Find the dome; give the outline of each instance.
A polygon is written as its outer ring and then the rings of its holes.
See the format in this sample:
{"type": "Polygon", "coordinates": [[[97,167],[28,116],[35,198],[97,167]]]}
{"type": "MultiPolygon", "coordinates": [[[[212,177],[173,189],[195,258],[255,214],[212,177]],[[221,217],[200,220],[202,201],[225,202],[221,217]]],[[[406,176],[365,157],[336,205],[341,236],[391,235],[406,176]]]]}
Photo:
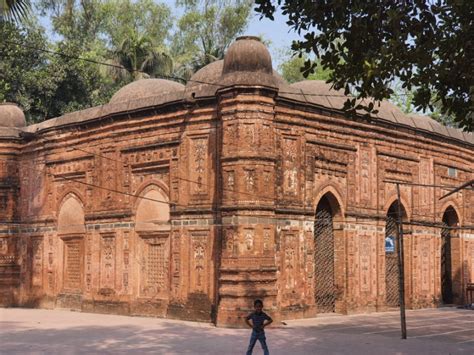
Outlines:
{"type": "Polygon", "coordinates": [[[230,46],[225,55],[224,61],[223,74],[246,71],[249,72],[263,72],[271,75],[273,71],[271,57],[269,52],[265,45],[260,40],[258,37],[250,36],[243,36],[237,38],[235,42],[230,46]]]}
{"type": "Polygon", "coordinates": [[[261,86],[277,88],[282,85],[282,78],[274,74],[271,57],[268,50],[258,37],[248,36],[238,37],[228,49],[224,57],[221,81],[221,85],[225,87],[237,85],[250,86],[261,86]]]}
{"type": "Polygon", "coordinates": [[[211,63],[202,68],[192,75],[188,82],[186,86],[186,97],[200,97],[213,96],[217,90],[220,86],[220,80],[224,63],[224,60],[219,60],[211,63]]]}
{"type": "Polygon", "coordinates": [[[155,79],[151,78],[149,79],[141,79],[133,82],[123,87],[112,96],[109,103],[117,103],[145,98],[146,97],[157,96],[173,92],[184,91],[184,85],[173,81],[161,79],[155,79]]]}
{"type": "Polygon", "coordinates": [[[12,103],[2,103],[0,106],[0,127],[15,127],[17,128],[26,126],[25,116],[23,112],[16,104],[12,103]]]}

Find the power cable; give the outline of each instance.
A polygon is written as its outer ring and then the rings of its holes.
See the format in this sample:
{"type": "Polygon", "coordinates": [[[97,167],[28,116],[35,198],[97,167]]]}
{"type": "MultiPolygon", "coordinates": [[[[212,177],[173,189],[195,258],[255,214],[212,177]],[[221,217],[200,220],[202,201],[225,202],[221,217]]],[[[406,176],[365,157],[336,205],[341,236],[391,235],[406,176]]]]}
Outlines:
{"type": "MultiPolygon", "coordinates": [[[[58,177],[75,182],[93,187],[110,191],[116,193],[123,194],[140,199],[144,197],[143,196],[131,194],[126,192],[108,188],[98,185],[88,183],[72,178],[67,178],[63,176],[58,177]]],[[[124,162],[108,157],[107,157],[81,149],[76,149],[89,154],[94,155],[116,162],[123,164],[124,162]]],[[[153,199],[149,199],[156,202],[163,203],[170,205],[178,206],[186,208],[191,207],[188,205],[183,205],[167,201],[153,199]]],[[[438,201],[433,202],[435,203],[424,204],[420,204],[416,205],[417,208],[424,207],[440,205],[438,201]]],[[[207,186],[211,186],[211,185],[189,179],[181,178],[186,181],[197,184],[202,184],[207,186]]],[[[254,193],[240,192],[238,190],[224,189],[228,191],[240,193],[250,195],[253,197],[256,195],[254,193]]],[[[436,217],[436,215],[428,215],[414,214],[418,217],[427,218],[431,219],[436,217]]],[[[427,185],[414,183],[413,185],[424,187],[429,187],[431,188],[435,185],[428,184],[427,185]]],[[[24,160],[35,160],[32,156],[31,158],[24,158],[24,160]]],[[[213,210],[211,213],[219,213],[220,211],[213,210]]],[[[446,187],[443,185],[436,185],[436,187],[446,187]]],[[[463,212],[465,207],[463,203],[462,208],[463,212]]],[[[389,181],[393,183],[397,183],[397,181],[389,181]]],[[[398,182],[401,184],[405,184],[405,182],[398,182]]],[[[409,185],[413,183],[406,182],[409,185]]],[[[77,148],[72,147],[73,150],[77,148]]]]}
{"type": "MultiPolygon", "coordinates": [[[[8,40],[4,40],[3,42],[8,44],[15,45],[41,52],[57,55],[65,58],[83,61],[88,62],[94,64],[106,66],[128,71],[129,72],[137,72],[149,75],[149,74],[141,70],[135,69],[128,69],[120,65],[110,63],[102,62],[95,60],[67,54],[57,51],[50,50],[29,45],[8,40]]],[[[226,87],[226,85],[221,84],[213,82],[199,80],[193,79],[186,79],[182,77],[170,75],[157,75],[156,78],[185,82],[195,82],[199,84],[204,84],[214,86],[222,87],[226,87]]],[[[350,96],[342,94],[321,94],[309,93],[290,91],[278,91],[279,93],[284,94],[298,95],[302,96],[321,97],[330,97],[355,98],[350,96]]],[[[365,100],[368,98],[358,98],[358,100],[365,100]]],[[[399,95],[408,95],[406,94],[400,93],[399,95]]]]}
{"type": "MultiPolygon", "coordinates": [[[[424,184],[407,182],[401,181],[387,180],[383,180],[384,183],[391,183],[395,184],[415,186],[419,187],[436,188],[440,188],[451,189],[456,187],[446,185],[442,185],[424,184]]],[[[122,164],[124,164],[124,161],[122,161],[108,157],[95,153],[78,148],[70,147],[71,149],[76,150],[112,161],[122,164]]],[[[223,191],[227,191],[231,192],[250,196],[255,197],[255,194],[233,189],[222,188],[223,191]]],[[[174,178],[185,181],[206,186],[211,186],[213,185],[175,176],[174,178]]],[[[436,206],[440,204],[437,200],[435,202],[428,204],[419,204],[415,207],[427,207],[436,206]]],[[[474,188],[466,188],[466,190],[474,190],[474,188]]],[[[431,217],[426,215],[423,217],[431,217]]],[[[464,205],[462,207],[464,210],[464,205]]]]}
{"type": "MultiPolygon", "coordinates": [[[[70,149],[77,150],[82,152],[109,160],[120,164],[124,164],[126,162],[104,156],[100,154],[95,153],[78,148],[73,147],[69,147],[70,149]]],[[[205,186],[212,187],[213,185],[202,182],[197,181],[180,177],[176,176],[173,177],[173,178],[192,183],[205,186]]],[[[244,191],[225,188],[222,188],[221,190],[250,196],[255,197],[255,193],[244,192],[244,191]]]]}
{"type": "Polygon", "coordinates": [[[179,204],[167,201],[154,199],[143,196],[136,195],[121,191],[93,184],[92,184],[85,182],[73,178],[69,178],[62,176],[58,176],[61,178],[65,180],[77,182],[77,183],[92,187],[97,188],[116,193],[122,194],[128,196],[142,199],[160,203],[167,204],[171,206],[179,206],[179,204]]]}

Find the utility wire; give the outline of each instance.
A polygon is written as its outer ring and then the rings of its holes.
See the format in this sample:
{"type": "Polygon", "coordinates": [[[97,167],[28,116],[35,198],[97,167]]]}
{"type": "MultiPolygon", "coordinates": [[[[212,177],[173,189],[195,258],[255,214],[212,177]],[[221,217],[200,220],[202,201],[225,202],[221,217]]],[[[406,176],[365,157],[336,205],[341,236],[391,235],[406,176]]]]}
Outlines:
{"type": "MultiPolygon", "coordinates": [[[[149,75],[149,74],[141,70],[135,69],[128,69],[120,65],[110,63],[102,62],[95,60],[67,54],[58,51],[50,50],[29,45],[26,44],[8,40],[3,40],[4,43],[6,43],[19,46],[33,50],[56,55],[66,58],[71,59],[83,61],[95,64],[100,65],[111,67],[118,69],[125,70],[129,72],[137,72],[149,75]]],[[[194,82],[199,84],[203,84],[221,87],[226,87],[226,85],[221,84],[213,82],[199,80],[193,79],[186,79],[182,77],[170,75],[157,75],[156,78],[171,80],[177,80],[185,83],[188,82],[194,82]]],[[[341,94],[319,94],[290,91],[279,91],[279,93],[284,94],[298,95],[302,96],[323,97],[339,97],[348,99],[353,97],[341,94]]],[[[371,98],[357,98],[360,100],[365,100],[371,98]]],[[[408,95],[406,94],[400,93],[399,95],[408,95]]]]}
{"type": "MultiPolygon", "coordinates": [[[[72,147],[68,147],[71,149],[76,150],[99,157],[110,160],[111,161],[116,162],[120,164],[124,164],[125,162],[123,161],[104,156],[100,154],[95,153],[78,148],[72,147]]],[[[173,177],[173,178],[192,183],[205,186],[212,187],[213,185],[201,182],[176,176],[173,177]]],[[[255,197],[255,193],[251,193],[244,191],[225,188],[222,188],[221,190],[250,196],[255,197]]],[[[265,199],[269,199],[268,197],[265,199]]]]}
{"type": "MultiPolygon", "coordinates": [[[[111,192],[123,194],[137,198],[142,198],[142,196],[136,195],[121,191],[108,188],[93,184],[83,182],[79,180],[72,178],[68,178],[59,175],[61,178],[82,184],[97,188],[111,191],[111,192]]],[[[420,184],[416,183],[404,182],[400,181],[399,184],[414,185],[420,187],[428,187],[432,188],[434,187],[451,188],[451,187],[443,185],[420,184]]],[[[82,149],[71,147],[73,149],[78,150],[84,152],[88,154],[95,155],[115,162],[124,163],[124,162],[108,157],[88,151],[82,149]]],[[[436,201],[434,203],[424,204],[418,204],[410,207],[419,208],[424,207],[439,206],[440,202],[436,201]]],[[[150,199],[156,202],[163,203],[171,205],[183,207],[187,208],[190,205],[182,205],[166,201],[150,199]]],[[[255,198],[255,193],[249,193],[237,190],[227,189],[222,190],[229,191],[234,193],[238,193],[250,195],[255,198]]],[[[193,183],[207,186],[211,186],[211,185],[196,181],[188,179],[176,177],[185,181],[193,183]]],[[[423,215],[414,213],[417,217],[432,218],[436,218],[436,214],[428,215],[423,215]]],[[[383,181],[387,183],[392,183],[396,184],[398,181],[388,180],[390,181],[383,181]]],[[[34,160],[34,157],[30,157],[28,158],[23,158],[23,160],[34,160]]],[[[462,204],[461,208],[464,212],[465,206],[466,205],[462,204]]],[[[261,199],[267,199],[269,198],[263,197],[261,199]]],[[[406,208],[404,205],[405,212],[406,214],[406,208]]],[[[219,211],[214,211],[212,212],[216,213],[219,211]]]]}
{"type": "MultiPolygon", "coordinates": [[[[457,187],[455,186],[444,185],[428,184],[415,183],[402,181],[387,180],[383,180],[383,182],[387,183],[405,185],[421,187],[436,188],[450,189],[454,189],[457,187]]],[[[474,188],[471,188],[465,187],[464,190],[474,190],[474,188]]]]}
{"type": "MultiPolygon", "coordinates": [[[[315,217],[310,219],[297,219],[296,222],[310,222],[315,225],[319,222],[338,224],[343,224],[346,228],[351,225],[358,226],[384,227],[376,223],[369,221],[345,221],[326,217],[320,218],[315,217]]],[[[409,221],[403,221],[402,225],[408,226],[423,227],[437,228],[456,231],[459,230],[474,230],[474,225],[462,226],[452,226],[436,223],[409,221]]],[[[28,226],[32,229],[44,227],[50,227],[50,225],[44,226],[33,225],[33,224],[26,222],[15,222],[1,221],[0,223],[13,226],[14,227],[20,227],[24,225],[28,226]]],[[[171,226],[171,224],[163,221],[151,220],[146,220],[144,221],[132,222],[136,225],[148,223],[153,223],[157,225],[167,225],[171,226]]],[[[85,223],[83,224],[64,224],[60,225],[61,228],[70,227],[75,227],[87,225],[104,224],[102,223],[85,223]]],[[[266,220],[277,221],[273,225],[277,225],[279,221],[282,223],[287,220],[286,218],[270,217],[265,217],[266,220]]],[[[228,227],[234,225],[231,223],[227,224],[221,223],[213,223],[208,226],[228,227]]],[[[128,222],[111,222],[111,226],[117,223],[130,223],[128,222]]],[[[412,231],[405,231],[406,234],[412,234],[412,231]]]]}
{"type": "MultiPolygon", "coordinates": [[[[93,184],[92,184],[78,180],[73,178],[68,178],[61,175],[57,176],[65,180],[71,181],[88,186],[112,192],[117,193],[136,198],[138,198],[151,201],[170,205],[171,206],[179,206],[179,204],[167,201],[149,198],[148,197],[136,195],[121,191],[93,184]]],[[[181,205],[183,207],[187,207],[189,206],[181,205]]]]}

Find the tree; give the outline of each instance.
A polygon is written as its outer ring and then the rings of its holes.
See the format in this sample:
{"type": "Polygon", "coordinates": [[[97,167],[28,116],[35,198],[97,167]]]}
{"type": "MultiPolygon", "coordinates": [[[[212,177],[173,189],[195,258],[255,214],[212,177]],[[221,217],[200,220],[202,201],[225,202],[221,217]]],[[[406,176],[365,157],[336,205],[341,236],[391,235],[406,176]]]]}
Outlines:
{"type": "Polygon", "coordinates": [[[314,73],[310,74],[305,78],[301,69],[304,68],[304,63],[308,60],[308,56],[302,54],[301,56],[296,55],[292,55],[288,53],[286,56],[286,60],[281,63],[278,67],[280,72],[284,79],[290,83],[298,82],[306,79],[311,80],[322,80],[327,81],[330,77],[330,71],[326,69],[323,69],[321,65],[317,65],[314,73]]]}
{"type": "Polygon", "coordinates": [[[185,11],[182,17],[178,20],[177,31],[173,39],[172,52],[176,62],[176,68],[175,72],[180,76],[187,77],[204,66],[212,62],[223,58],[225,51],[235,38],[245,30],[249,21],[252,5],[252,1],[248,0],[239,0],[235,1],[223,0],[183,0],[175,2],[179,6],[183,7],[185,11]]]}
{"type": "Polygon", "coordinates": [[[47,63],[48,57],[45,53],[34,50],[35,47],[44,47],[47,42],[45,37],[35,28],[23,28],[11,23],[5,22],[0,24],[0,33],[2,40],[0,43],[0,56],[2,59],[0,62],[0,102],[8,101],[19,104],[25,112],[27,119],[31,122],[43,117],[45,112],[44,103],[54,89],[54,84],[52,79],[45,75],[44,69],[47,63]]]}
{"type": "Polygon", "coordinates": [[[111,96],[114,89],[113,83],[104,79],[97,66],[87,62],[75,59],[80,51],[83,57],[91,59],[96,57],[93,52],[83,52],[81,48],[73,42],[61,42],[53,46],[49,45],[41,29],[37,27],[20,27],[11,23],[2,23],[0,27],[1,38],[0,45],[0,102],[6,101],[18,103],[23,110],[29,123],[37,122],[69,112],[101,104],[107,102],[111,96]],[[69,57],[52,54],[55,50],[69,57]],[[37,49],[44,49],[51,50],[51,52],[41,51],[37,49]]]}
{"type": "Polygon", "coordinates": [[[173,62],[171,58],[164,50],[157,47],[150,36],[143,34],[139,34],[134,31],[130,31],[130,34],[121,42],[119,46],[112,51],[112,60],[109,62],[113,64],[117,67],[112,67],[112,73],[116,79],[127,79],[128,76],[133,80],[149,77],[168,75],[172,72],[173,62]],[[125,68],[125,71],[119,67],[125,68]]]}
{"type": "MultiPolygon", "coordinates": [[[[293,51],[304,53],[314,53],[321,66],[332,70],[330,81],[336,89],[344,89],[346,93],[355,92],[358,98],[372,98],[379,100],[390,98],[394,93],[391,84],[397,78],[407,90],[413,90],[412,103],[416,110],[433,110],[433,103],[439,106],[441,114],[454,116],[457,123],[466,130],[472,131],[474,127],[473,111],[474,83],[474,42],[472,38],[474,31],[474,2],[466,0],[404,1],[381,0],[376,2],[357,0],[328,1],[280,0],[255,0],[257,12],[272,19],[277,6],[281,6],[282,13],[288,17],[287,24],[301,35],[302,39],[293,43],[293,51]]],[[[307,76],[317,65],[315,61],[306,60],[303,71],[307,76]]],[[[356,99],[346,102],[345,109],[354,112],[356,99]]],[[[365,108],[370,112],[374,107],[372,102],[365,108]]]]}
{"type": "Polygon", "coordinates": [[[26,17],[29,11],[30,7],[30,0],[0,0],[0,23],[8,21],[19,21],[26,17]]]}
{"type": "Polygon", "coordinates": [[[100,42],[100,36],[103,32],[103,28],[107,15],[105,7],[102,0],[38,0],[37,6],[42,15],[46,15],[50,17],[54,32],[59,35],[63,41],[74,41],[86,50],[90,50],[100,42]]]}
{"type": "Polygon", "coordinates": [[[157,3],[152,0],[138,0],[134,1],[128,0],[105,0],[100,12],[104,14],[104,19],[103,34],[109,47],[117,47],[129,36],[131,32],[135,35],[147,36],[152,39],[155,46],[164,47],[170,36],[170,30],[173,24],[173,20],[170,8],[164,4],[157,3]]]}
{"type": "Polygon", "coordinates": [[[147,77],[166,76],[171,74],[173,67],[173,61],[166,46],[166,41],[169,37],[170,29],[172,25],[171,11],[166,5],[156,3],[151,0],[139,0],[135,2],[128,0],[110,0],[105,2],[103,11],[106,15],[103,31],[108,45],[112,49],[107,53],[112,64],[124,67],[126,71],[116,68],[111,71],[114,79],[129,81],[147,77]]]}

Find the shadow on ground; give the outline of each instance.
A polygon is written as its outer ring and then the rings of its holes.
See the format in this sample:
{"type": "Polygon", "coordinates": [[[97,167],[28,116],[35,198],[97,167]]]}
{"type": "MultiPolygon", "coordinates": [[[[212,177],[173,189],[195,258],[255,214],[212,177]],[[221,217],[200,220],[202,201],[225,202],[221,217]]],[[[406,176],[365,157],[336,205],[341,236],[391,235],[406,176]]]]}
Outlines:
{"type": "MultiPolygon", "coordinates": [[[[247,329],[233,329],[215,328],[205,324],[189,324],[158,319],[112,316],[102,315],[95,324],[89,319],[98,315],[66,313],[43,313],[42,317],[29,316],[26,310],[22,310],[21,318],[15,318],[13,313],[8,313],[9,319],[0,319],[0,341],[2,354],[120,354],[128,353],[141,354],[244,354],[247,346],[250,333],[247,329]]],[[[368,317],[351,317],[329,320],[323,324],[304,326],[290,326],[286,328],[268,328],[267,339],[272,354],[368,354],[419,354],[423,353],[436,354],[473,354],[474,343],[461,344],[430,338],[400,340],[395,317],[386,315],[381,319],[372,319],[368,317]],[[395,331],[382,334],[365,334],[365,332],[376,331],[385,329],[395,331]]],[[[458,322],[460,327],[471,324],[472,318],[466,313],[443,313],[444,317],[450,317],[458,322]]],[[[412,327],[432,326],[434,320],[421,313],[414,317],[412,327]]],[[[262,354],[258,343],[253,354],[262,354]]],[[[438,321],[436,326],[444,323],[438,321]]],[[[411,334],[415,335],[414,328],[411,334]]]]}

